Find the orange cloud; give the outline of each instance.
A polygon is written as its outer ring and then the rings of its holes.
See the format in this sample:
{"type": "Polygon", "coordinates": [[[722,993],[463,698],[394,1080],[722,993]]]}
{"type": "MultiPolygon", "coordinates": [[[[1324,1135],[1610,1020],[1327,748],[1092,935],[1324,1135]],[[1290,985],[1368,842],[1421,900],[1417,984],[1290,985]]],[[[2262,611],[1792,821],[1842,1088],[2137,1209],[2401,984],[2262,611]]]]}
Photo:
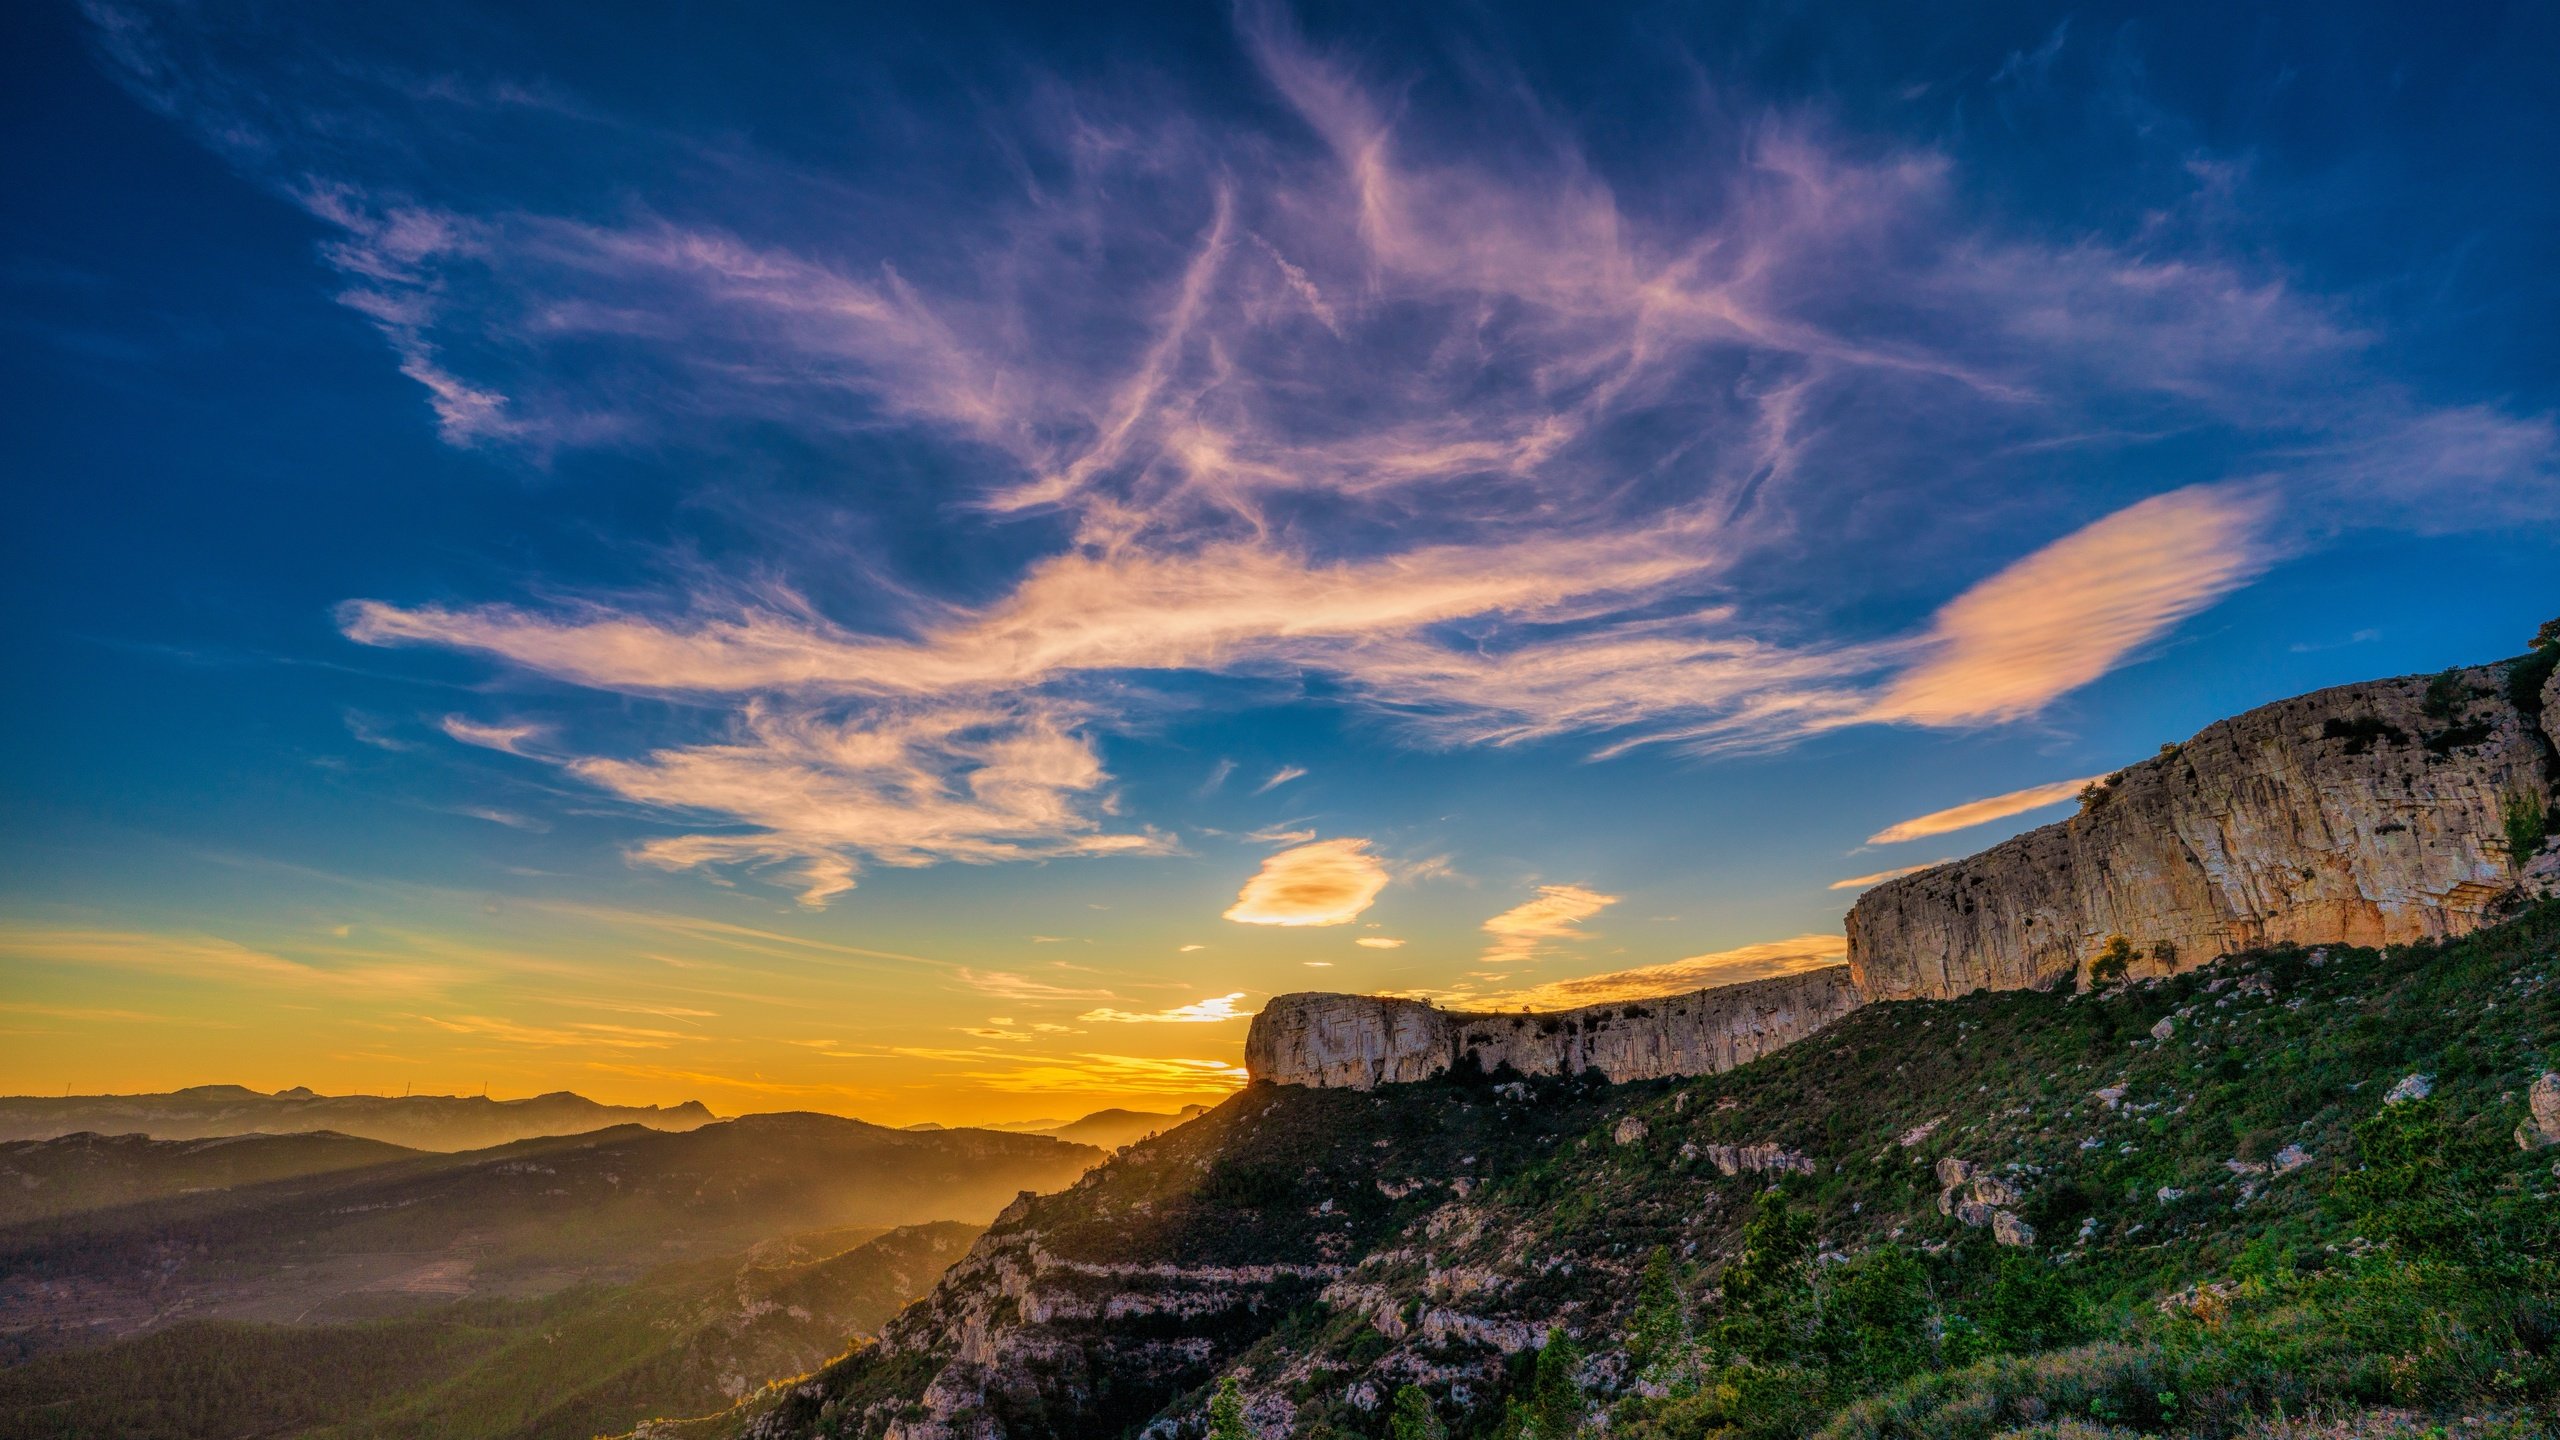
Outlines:
{"type": "Polygon", "coordinates": [[[1831,882],[1826,888],[1833,891],[1861,890],[1886,881],[1934,867],[1949,862],[1942,860],[1927,862],[1894,868],[1856,877],[1851,877],[1831,882]]]}
{"type": "Polygon", "coordinates": [[[1579,924],[1620,899],[1574,885],[1539,886],[1536,897],[1485,921],[1481,928],[1494,938],[1484,952],[1484,959],[1491,964],[1529,960],[1548,942],[1584,938],[1579,924]]]}
{"type": "Polygon", "coordinates": [[[1354,943],[1362,947],[1385,950],[1400,948],[1407,942],[1398,938],[1364,936],[1356,939],[1354,943]]]}
{"type": "Polygon", "coordinates": [[[2262,494],[2226,487],[2191,487],[2143,500],[2062,538],[1972,587],[1937,613],[1926,658],[1900,675],[1878,700],[1868,718],[1949,725],[2017,719],[2108,672],[2128,654],[2253,576],[2270,558],[2257,535],[2271,505],[2262,494]]]}
{"type": "MultiPolygon", "coordinates": [[[[1868,844],[1890,844],[1957,831],[2073,799],[2087,785],[2102,777],[2090,776],[2031,787],[1970,802],[1899,822],[1868,837],[1868,844]]],[[[1874,880],[1890,878],[1890,874],[1867,878],[1874,880]]]]}
{"type": "Polygon", "coordinates": [[[1091,1022],[1127,1023],[1211,1023],[1250,1018],[1235,1009],[1235,1003],[1244,998],[1247,992],[1234,992],[1223,996],[1207,998],[1192,1004],[1156,1012],[1136,1013],[1110,1008],[1096,1009],[1077,1016],[1079,1020],[1091,1022]]]}
{"type": "Polygon", "coordinates": [[[1268,857],[1243,887],[1236,902],[1224,914],[1224,918],[1246,924],[1286,926],[1327,926],[1348,923],[1368,908],[1389,881],[1389,870],[1369,852],[1370,841],[1356,837],[1301,844],[1268,857]]]}
{"type": "Polygon", "coordinates": [[[1844,937],[1813,934],[1708,953],[1658,965],[1604,973],[1512,991],[1478,995],[1461,990],[1434,997],[1449,1005],[1502,1010],[1555,1010],[1652,997],[1781,976],[1845,962],[1846,953],[1844,937]]]}

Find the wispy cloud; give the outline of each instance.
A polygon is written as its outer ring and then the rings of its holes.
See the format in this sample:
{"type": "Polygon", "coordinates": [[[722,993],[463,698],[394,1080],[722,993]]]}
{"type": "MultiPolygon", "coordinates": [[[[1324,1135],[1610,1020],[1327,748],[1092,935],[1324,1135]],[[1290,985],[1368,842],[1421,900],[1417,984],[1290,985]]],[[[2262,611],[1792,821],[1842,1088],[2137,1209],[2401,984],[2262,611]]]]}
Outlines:
{"type": "Polygon", "coordinates": [[[1554,1010],[1652,997],[1776,977],[1845,962],[1846,944],[1841,936],[1807,935],[1695,956],[1658,965],[1608,972],[1508,991],[1453,990],[1434,997],[1454,1006],[1507,1010],[1554,1010]]]}
{"type": "Polygon", "coordinates": [[[1367,909],[1390,880],[1388,869],[1370,850],[1370,840],[1344,838],[1298,845],[1268,857],[1241,889],[1237,901],[1224,912],[1224,918],[1246,924],[1280,926],[1327,926],[1348,923],[1367,909]]]}
{"type": "Polygon", "coordinates": [[[1139,1094],[1180,1096],[1214,1095],[1241,1088],[1248,1078],[1242,1066],[1220,1059],[1135,1057],[1096,1053],[1082,1053],[998,1068],[965,1069],[954,1072],[952,1078],[1007,1092],[1045,1094],[1139,1094]]]}
{"type": "Polygon", "coordinates": [[[1403,939],[1377,936],[1363,936],[1356,939],[1354,943],[1359,946],[1368,948],[1386,950],[1401,948],[1406,943],[1403,939]]]}
{"type": "Polygon", "coordinates": [[[1211,1023],[1250,1018],[1235,1009],[1236,1002],[1242,1000],[1247,992],[1235,992],[1222,996],[1212,997],[1186,1005],[1153,1012],[1137,1013],[1109,1008],[1091,1010],[1078,1016],[1083,1021],[1113,1023],[1211,1023]]]}
{"type": "Polygon", "coordinates": [[[529,722],[485,723],[459,715],[448,715],[439,720],[439,728],[450,737],[467,744],[531,758],[540,758],[531,747],[545,732],[547,727],[529,722]]]}
{"type": "Polygon", "coordinates": [[[1485,963],[1513,963],[1531,959],[1556,942],[1588,938],[1580,924],[1620,899],[1573,884],[1539,886],[1534,897],[1483,922],[1482,930],[1492,938],[1482,955],[1485,963]]]}
{"type": "Polygon", "coordinates": [[[2091,776],[2036,786],[1976,800],[1895,823],[1868,837],[1868,844],[1889,844],[1954,832],[2075,799],[2084,787],[2104,777],[2091,776]]]}
{"type": "Polygon", "coordinates": [[[2268,516],[2269,498],[2263,491],[2192,487],[2138,502],[2057,541],[1978,584],[1939,611],[1922,659],[1898,677],[1877,700],[1874,717],[1943,725],[2015,719],[2035,713],[2058,696],[2100,677],[2134,651],[2251,577],[2272,555],[2257,534],[2268,516]]]}
{"type": "MultiPolygon", "coordinates": [[[[2381,365],[2373,327],[2266,256],[2165,211],[2124,234],[2007,228],[1941,141],[1838,133],[1808,110],[1774,107],[1730,133],[1680,134],[1679,182],[1622,192],[1539,98],[1509,83],[1433,98],[1301,31],[1279,7],[1240,10],[1233,40],[1283,118],[1167,110],[1162,87],[1057,84],[932,132],[987,135],[1021,188],[924,224],[863,224],[874,204],[737,148],[702,166],[700,138],[618,130],[671,180],[585,208],[448,157],[605,123],[578,99],[465,77],[422,88],[286,27],[250,56],[193,13],[90,0],[100,45],[126,86],[328,229],[320,255],[454,444],[543,458],[577,446],[720,450],[767,426],[822,445],[892,429],[947,471],[949,548],[1002,569],[949,592],[810,538],[750,576],[687,562],[658,586],[582,596],[529,576],[530,603],[351,600],[338,619],[357,643],[457,650],[569,686],[687,701],[639,743],[546,720],[446,723],[454,737],[549,761],[672,829],[630,847],[641,865],[751,867],[822,905],[871,868],[1170,852],[1172,840],[1122,813],[1102,742],[1148,724],[1172,675],[1211,674],[1286,690],[1308,676],[1417,744],[1766,749],[1854,723],[1984,726],[2021,720],[2149,650],[2294,547],[2346,523],[2445,528],[2550,516],[2559,443],[2550,416],[2427,400],[2381,365]],[[2213,457],[2176,467],[2207,482],[2143,499],[2131,464],[2056,484],[2049,457],[2109,437],[2211,432],[2213,457]]],[[[2015,57],[2004,94],[2057,65],[2053,45],[2015,57]]],[[[2198,171],[2191,209],[2227,203],[2227,181],[2198,171]]]]}
{"type": "Polygon", "coordinates": [[[409,959],[334,954],[306,960],[218,937],[203,935],[0,923],[0,956],[45,964],[148,972],[190,981],[344,995],[429,992],[448,987],[464,977],[457,967],[409,959]]]}
{"type": "Polygon", "coordinates": [[[961,967],[955,971],[955,978],[965,987],[994,999],[1030,1002],[1066,1002],[1113,998],[1109,990],[1061,986],[1009,972],[990,972],[961,967]]]}
{"type": "Polygon", "coordinates": [[[1903,866],[1831,882],[1826,888],[1832,891],[1862,890],[1889,880],[1916,873],[1949,862],[1940,860],[1903,866]]]}
{"type": "Polygon", "coordinates": [[[1291,765],[1281,767],[1255,789],[1254,794],[1258,795],[1266,793],[1282,785],[1305,776],[1310,772],[1302,767],[1291,765]]]}

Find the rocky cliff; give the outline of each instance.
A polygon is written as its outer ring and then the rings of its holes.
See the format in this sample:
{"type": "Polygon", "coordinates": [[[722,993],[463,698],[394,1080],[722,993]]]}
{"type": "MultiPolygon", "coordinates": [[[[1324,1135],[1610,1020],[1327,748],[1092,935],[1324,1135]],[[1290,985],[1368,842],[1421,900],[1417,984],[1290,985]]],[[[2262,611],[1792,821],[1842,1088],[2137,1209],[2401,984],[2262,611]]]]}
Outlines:
{"type": "Polygon", "coordinates": [[[1577,1075],[1595,1069],[1613,1082],[1710,1074],[1730,1069],[1811,1033],[1863,1003],[1844,965],[1795,975],[1648,999],[1538,1014],[1499,1014],[1444,1011],[1419,1001],[1371,996],[1314,993],[1277,996],[1255,1017],[1246,1042],[1246,1065],[1254,1080],[1357,1089],[1429,1079],[1469,1060],[1487,1074],[1506,1066],[1523,1076],[1577,1075]]]}
{"type": "MultiPolygon", "coordinates": [[[[2130,941],[2132,976],[2183,971],[2240,949],[2281,942],[2379,945],[2461,934],[2478,927],[2519,879],[2505,851],[2502,809],[2518,796],[2550,797],[2560,727],[2560,677],[2525,662],[2338,687],[2278,702],[2217,723],[2110,779],[2072,816],[1965,859],[1875,887],[1847,916],[1850,969],[1867,1000],[1953,996],[1977,989],[2042,988],[2073,984],[2116,935],[2130,941]]],[[[2554,866],[2546,854],[2531,878],[2541,881],[2554,866]]]]}

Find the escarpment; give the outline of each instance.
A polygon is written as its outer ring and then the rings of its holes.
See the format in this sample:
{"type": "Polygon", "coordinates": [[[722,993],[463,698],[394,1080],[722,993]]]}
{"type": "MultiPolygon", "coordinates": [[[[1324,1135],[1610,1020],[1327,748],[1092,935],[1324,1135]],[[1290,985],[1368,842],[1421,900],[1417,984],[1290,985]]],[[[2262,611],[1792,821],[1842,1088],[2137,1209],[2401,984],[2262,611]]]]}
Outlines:
{"type": "Polygon", "coordinates": [[[2507,808],[2532,797],[2549,804],[2560,732],[2560,673],[2545,677],[2528,661],[2331,688],[2268,705],[2218,723],[2105,781],[2072,818],[2021,835],[1969,858],[1875,887],[1848,915],[1849,965],[1867,1000],[1954,996],[1978,989],[2045,988],[2074,984],[2117,935],[2130,943],[2129,975],[2181,972],[2242,949],[2281,943],[2380,945],[2459,935],[2479,927],[2520,879],[2543,882],[2551,857],[2522,875],[2508,853],[2507,808]]]}
{"type": "Polygon", "coordinates": [[[1774,979],[1557,1012],[1508,1014],[1444,1011],[1420,1001],[1377,996],[1307,993],[1277,996],[1255,1017],[1246,1042],[1246,1066],[1253,1079],[1289,1084],[1357,1089],[1424,1080],[1469,1065],[1486,1074],[1506,1068],[1523,1076],[1577,1075],[1596,1070],[1612,1082],[1700,1075],[1726,1071],[1812,1033],[1863,1003],[1846,966],[1835,966],[1774,979]]]}

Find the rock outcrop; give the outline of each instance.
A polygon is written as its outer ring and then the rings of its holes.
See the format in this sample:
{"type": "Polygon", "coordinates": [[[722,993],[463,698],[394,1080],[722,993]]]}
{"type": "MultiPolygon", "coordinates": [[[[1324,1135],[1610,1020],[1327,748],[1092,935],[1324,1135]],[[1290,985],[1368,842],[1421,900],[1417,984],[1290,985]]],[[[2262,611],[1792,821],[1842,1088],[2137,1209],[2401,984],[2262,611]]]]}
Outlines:
{"type": "Polygon", "coordinates": [[[1415,1000],[1315,992],[1277,996],[1255,1017],[1245,1045],[1247,1069],[1254,1079],[1309,1086],[1358,1089],[1428,1079],[1471,1061],[1488,1075],[1504,1067],[1529,1077],[1598,1071],[1614,1082],[1726,1071],[1812,1033],[1863,1003],[1846,967],[1834,966],[1784,977],[1673,995],[1538,1014],[1448,1012],[1415,1000]]]}
{"type": "MultiPolygon", "coordinates": [[[[2550,798],[2560,726],[2560,673],[2541,686],[2512,686],[2506,665],[2338,687],[2271,704],[2219,723],[2108,780],[2073,818],[2029,832],[1977,855],[1874,887],[1847,917],[1850,970],[1866,1000],[1948,997],[1978,989],[2047,988],[2074,984],[2116,935],[2131,942],[2128,973],[2136,977],[2186,970],[2238,950],[2274,943],[2392,944],[2474,930],[2520,878],[2505,849],[2503,808],[2520,796],[2550,798]]],[[[2548,852],[2521,877],[2530,883],[2551,867],[2548,852]]]]}

